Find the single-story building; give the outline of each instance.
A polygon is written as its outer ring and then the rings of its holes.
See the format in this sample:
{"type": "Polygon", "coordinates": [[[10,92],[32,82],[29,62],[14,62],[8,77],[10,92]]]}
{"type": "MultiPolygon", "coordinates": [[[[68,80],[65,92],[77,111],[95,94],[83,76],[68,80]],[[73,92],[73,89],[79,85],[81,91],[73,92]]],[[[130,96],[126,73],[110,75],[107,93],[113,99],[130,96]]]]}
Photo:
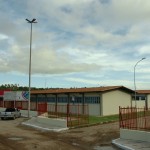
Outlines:
{"type": "Polygon", "coordinates": [[[137,107],[143,107],[150,108],[150,90],[137,90],[137,94],[136,98],[138,103],[137,102],[137,107]]]}
{"type": "Polygon", "coordinates": [[[4,106],[3,105],[3,100],[4,92],[7,92],[11,90],[0,90],[0,107],[4,106]]]}
{"type": "MultiPolygon", "coordinates": [[[[150,90],[138,90],[136,94],[136,102],[135,99],[135,92],[132,90],[126,87],[122,86],[107,86],[105,87],[93,87],[87,88],[89,87],[79,88],[64,88],[52,89],[36,90],[32,90],[31,92],[31,96],[30,103],[31,101],[32,110],[36,110],[37,108],[37,104],[40,103],[46,102],[48,104],[54,104],[55,106],[60,105],[72,104],[74,105],[78,104],[83,105],[83,106],[88,105],[89,111],[89,115],[100,116],[110,115],[114,114],[118,114],[119,110],[119,106],[124,107],[134,107],[136,106],[140,108],[145,107],[149,108],[150,106],[150,90]]],[[[0,103],[1,107],[12,106],[15,104],[14,99],[4,102],[5,101],[3,98],[4,91],[0,91],[0,103]]],[[[18,98],[17,100],[17,106],[18,108],[27,109],[28,105],[27,103],[23,103],[25,104],[23,106],[21,102],[20,104],[18,98]]],[[[19,90],[18,93],[20,93],[19,90]]],[[[26,102],[28,101],[27,99],[26,102]]]]}
{"type": "Polygon", "coordinates": [[[130,106],[128,107],[132,106],[132,96],[134,92],[134,91],[130,89],[123,86],[106,86],[108,87],[104,87],[78,88],[74,88],[66,89],[62,88],[58,89],[51,89],[39,90],[35,90],[31,91],[31,101],[35,101],[42,102],[44,101],[50,104],[62,105],[67,104],[79,104],[83,105],[88,104],[89,108],[89,115],[103,116],[106,115],[118,114],[119,110],[119,106],[125,107],[130,106]]]}

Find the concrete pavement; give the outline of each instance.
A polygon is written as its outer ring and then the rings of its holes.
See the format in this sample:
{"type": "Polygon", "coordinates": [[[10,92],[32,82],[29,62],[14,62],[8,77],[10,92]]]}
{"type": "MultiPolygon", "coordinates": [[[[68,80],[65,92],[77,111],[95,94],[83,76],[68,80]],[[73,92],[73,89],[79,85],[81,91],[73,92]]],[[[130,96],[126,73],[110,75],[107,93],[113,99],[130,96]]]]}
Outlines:
{"type": "MultiPolygon", "coordinates": [[[[50,124],[52,123],[47,121],[47,123],[44,121],[45,122],[41,121],[42,119],[43,118],[39,119],[41,120],[37,119],[39,117],[32,117],[32,118],[22,123],[24,125],[30,126],[35,128],[43,130],[52,131],[58,132],[61,131],[69,129],[68,128],[64,126],[60,126],[60,125],[56,123],[57,124],[50,124]]],[[[43,119],[43,120],[45,120],[44,116],[43,119]]]]}
{"type": "Polygon", "coordinates": [[[120,139],[116,139],[112,141],[112,145],[113,144],[118,147],[124,150],[150,150],[150,143],[148,142],[139,141],[129,140],[118,138],[120,139]]]}

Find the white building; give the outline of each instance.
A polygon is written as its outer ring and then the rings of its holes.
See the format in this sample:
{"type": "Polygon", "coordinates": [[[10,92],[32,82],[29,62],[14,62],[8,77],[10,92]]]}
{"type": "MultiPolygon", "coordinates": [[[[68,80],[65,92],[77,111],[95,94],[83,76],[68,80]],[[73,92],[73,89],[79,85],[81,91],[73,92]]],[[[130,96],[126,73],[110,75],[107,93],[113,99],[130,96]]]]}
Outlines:
{"type": "Polygon", "coordinates": [[[79,104],[83,105],[88,104],[89,108],[89,115],[102,116],[107,115],[118,114],[119,112],[119,106],[123,107],[132,106],[132,95],[134,92],[134,91],[123,86],[109,86],[105,87],[101,87],[85,88],[80,88],[60,89],[55,89],[41,90],[37,90],[31,91],[31,101],[42,102],[47,102],[50,104],[55,104],[57,105],[62,104],[60,105],[69,104],[79,104]]]}

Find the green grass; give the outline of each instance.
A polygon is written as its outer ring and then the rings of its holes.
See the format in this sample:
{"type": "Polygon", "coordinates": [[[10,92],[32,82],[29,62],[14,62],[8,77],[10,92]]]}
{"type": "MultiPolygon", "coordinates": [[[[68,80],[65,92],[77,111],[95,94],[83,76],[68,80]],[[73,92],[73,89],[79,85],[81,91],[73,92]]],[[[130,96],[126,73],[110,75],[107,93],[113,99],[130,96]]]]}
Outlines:
{"type": "Polygon", "coordinates": [[[105,116],[101,117],[102,116],[98,117],[94,116],[89,116],[89,124],[93,124],[107,122],[114,121],[118,121],[119,119],[119,115],[113,115],[109,116],[105,116]]]}

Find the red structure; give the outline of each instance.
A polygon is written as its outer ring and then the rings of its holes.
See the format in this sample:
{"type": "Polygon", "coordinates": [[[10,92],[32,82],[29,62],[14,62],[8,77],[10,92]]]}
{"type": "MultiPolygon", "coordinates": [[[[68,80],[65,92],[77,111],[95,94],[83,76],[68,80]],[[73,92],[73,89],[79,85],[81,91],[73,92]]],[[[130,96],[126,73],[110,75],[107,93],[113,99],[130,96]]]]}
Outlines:
{"type": "Polygon", "coordinates": [[[4,107],[4,103],[3,99],[4,93],[6,91],[10,91],[12,90],[0,90],[0,107],[4,107]]]}
{"type": "Polygon", "coordinates": [[[130,129],[137,130],[141,130],[150,131],[150,109],[141,108],[129,107],[125,108],[119,107],[119,114],[120,128],[130,129]]]}

